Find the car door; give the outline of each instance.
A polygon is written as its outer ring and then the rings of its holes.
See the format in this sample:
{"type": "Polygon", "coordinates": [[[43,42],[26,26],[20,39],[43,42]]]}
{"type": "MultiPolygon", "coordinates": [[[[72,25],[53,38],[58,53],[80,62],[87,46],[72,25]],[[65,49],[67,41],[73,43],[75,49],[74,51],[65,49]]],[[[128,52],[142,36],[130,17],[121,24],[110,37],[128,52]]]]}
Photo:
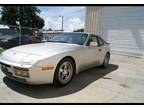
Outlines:
{"type": "Polygon", "coordinates": [[[87,69],[85,68],[90,68],[96,66],[98,62],[98,56],[99,58],[98,51],[98,47],[96,46],[90,46],[90,42],[96,42],[98,45],[98,43],[97,39],[95,35],[90,35],[90,36],[86,44],[86,46],[84,52],[84,58],[85,56],[84,60],[85,58],[84,68],[87,69]]]}
{"type": "Polygon", "coordinates": [[[21,39],[21,44],[23,45],[32,43],[32,42],[29,37],[25,36],[24,35],[21,39]]]}
{"type": "Polygon", "coordinates": [[[99,63],[97,64],[102,64],[105,56],[106,51],[105,47],[105,43],[104,42],[100,36],[96,36],[98,41],[98,55],[99,55],[98,59],[99,63]]]}
{"type": "Polygon", "coordinates": [[[14,47],[19,45],[19,37],[15,37],[13,38],[8,40],[8,48],[14,47]]]}

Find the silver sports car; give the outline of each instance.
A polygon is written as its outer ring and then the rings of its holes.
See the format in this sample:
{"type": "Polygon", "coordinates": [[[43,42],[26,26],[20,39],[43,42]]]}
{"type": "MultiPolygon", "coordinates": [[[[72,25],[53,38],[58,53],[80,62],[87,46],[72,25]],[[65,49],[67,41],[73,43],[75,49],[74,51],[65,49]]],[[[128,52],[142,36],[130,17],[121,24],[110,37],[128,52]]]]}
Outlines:
{"type": "Polygon", "coordinates": [[[34,84],[41,84],[52,83],[57,86],[64,86],[68,84],[72,79],[73,76],[86,69],[91,68],[95,66],[100,66],[107,67],[109,63],[110,55],[110,47],[108,43],[106,42],[100,37],[96,35],[87,33],[59,33],[44,43],[40,43],[34,44],[24,45],[12,48],[5,51],[0,55],[0,59],[1,69],[6,75],[8,77],[12,79],[23,83],[34,84]]]}

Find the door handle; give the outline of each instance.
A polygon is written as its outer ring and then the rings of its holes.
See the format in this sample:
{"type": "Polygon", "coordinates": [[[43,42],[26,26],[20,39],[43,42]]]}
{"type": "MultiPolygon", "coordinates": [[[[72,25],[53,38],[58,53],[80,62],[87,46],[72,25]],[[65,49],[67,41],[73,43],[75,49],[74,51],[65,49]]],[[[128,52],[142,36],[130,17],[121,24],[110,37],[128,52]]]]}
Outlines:
{"type": "Polygon", "coordinates": [[[100,51],[102,51],[102,49],[97,49],[100,51]]]}

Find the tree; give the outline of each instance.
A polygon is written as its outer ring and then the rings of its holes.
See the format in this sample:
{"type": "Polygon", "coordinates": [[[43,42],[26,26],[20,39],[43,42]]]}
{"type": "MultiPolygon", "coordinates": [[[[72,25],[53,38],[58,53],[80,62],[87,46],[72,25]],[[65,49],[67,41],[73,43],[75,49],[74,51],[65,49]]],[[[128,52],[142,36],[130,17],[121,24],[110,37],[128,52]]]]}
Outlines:
{"type": "Polygon", "coordinates": [[[74,30],[74,32],[84,32],[84,29],[82,28],[80,29],[74,30]]]}
{"type": "Polygon", "coordinates": [[[0,17],[0,24],[3,24],[1,25],[6,24],[3,20],[2,22],[2,20],[0,17]]]}
{"type": "Polygon", "coordinates": [[[52,28],[49,28],[48,31],[53,31],[52,28]]]}
{"type": "MultiPolygon", "coordinates": [[[[44,24],[44,20],[39,16],[37,15],[40,14],[41,11],[35,6],[2,6],[2,12],[1,10],[2,17],[2,21],[6,22],[9,25],[19,26],[20,24],[22,27],[21,32],[23,33],[21,34],[26,34],[34,31],[33,29],[23,28],[24,27],[28,27],[32,28],[39,29],[43,28],[44,24]]],[[[14,28],[15,27],[9,26],[10,28],[14,28]]]]}

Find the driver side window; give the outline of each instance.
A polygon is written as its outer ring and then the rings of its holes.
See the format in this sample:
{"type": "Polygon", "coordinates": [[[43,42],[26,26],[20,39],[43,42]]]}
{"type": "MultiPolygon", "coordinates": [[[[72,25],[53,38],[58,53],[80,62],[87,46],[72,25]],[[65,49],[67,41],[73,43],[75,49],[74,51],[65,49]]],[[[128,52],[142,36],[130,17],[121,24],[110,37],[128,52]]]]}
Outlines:
{"type": "Polygon", "coordinates": [[[95,35],[90,35],[90,37],[88,41],[87,46],[90,46],[90,42],[94,42],[98,43],[97,39],[95,35]]]}

